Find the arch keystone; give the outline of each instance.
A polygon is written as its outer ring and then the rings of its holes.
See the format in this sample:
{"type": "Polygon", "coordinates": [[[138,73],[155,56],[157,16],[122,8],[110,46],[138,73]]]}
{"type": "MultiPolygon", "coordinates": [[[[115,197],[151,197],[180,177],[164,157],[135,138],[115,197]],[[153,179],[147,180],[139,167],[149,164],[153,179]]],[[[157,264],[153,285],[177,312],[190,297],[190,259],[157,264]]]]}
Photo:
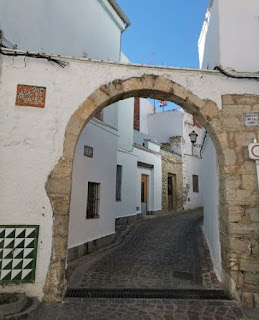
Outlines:
{"type": "Polygon", "coordinates": [[[123,81],[122,84],[122,88],[125,93],[135,92],[139,91],[139,87],[140,89],[142,86],[142,84],[140,78],[138,78],[134,77],[123,81]]]}
{"type": "Polygon", "coordinates": [[[171,81],[167,79],[162,77],[159,77],[155,79],[154,86],[154,90],[161,92],[170,94],[174,94],[174,83],[171,81]]]}

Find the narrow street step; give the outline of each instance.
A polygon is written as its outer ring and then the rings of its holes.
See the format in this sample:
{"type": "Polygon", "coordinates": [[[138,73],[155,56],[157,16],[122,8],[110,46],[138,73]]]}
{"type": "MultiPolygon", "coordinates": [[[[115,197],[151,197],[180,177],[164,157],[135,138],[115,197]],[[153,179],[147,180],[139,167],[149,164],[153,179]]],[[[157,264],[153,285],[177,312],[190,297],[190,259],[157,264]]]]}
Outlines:
{"type": "Polygon", "coordinates": [[[87,289],[83,288],[77,289],[71,289],[73,288],[67,290],[65,298],[89,298],[87,299],[96,298],[110,298],[133,299],[182,299],[205,300],[231,300],[231,299],[224,290],[214,290],[192,289],[129,289],[131,288],[123,289],[87,289]]]}

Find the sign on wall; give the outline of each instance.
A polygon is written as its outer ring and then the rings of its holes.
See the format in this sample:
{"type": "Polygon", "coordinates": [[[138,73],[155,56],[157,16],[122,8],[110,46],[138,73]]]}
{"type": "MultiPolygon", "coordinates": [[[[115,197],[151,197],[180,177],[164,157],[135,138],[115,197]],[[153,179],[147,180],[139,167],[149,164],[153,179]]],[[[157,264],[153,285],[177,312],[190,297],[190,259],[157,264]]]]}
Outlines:
{"type": "Polygon", "coordinates": [[[259,113],[257,112],[253,113],[244,113],[243,115],[243,119],[245,127],[258,127],[259,125],[259,113]]]}
{"type": "Polygon", "coordinates": [[[39,229],[39,225],[21,225],[17,226],[13,225],[0,225],[0,284],[25,283],[34,282],[35,278],[36,265],[37,249],[39,229]]]}
{"type": "Polygon", "coordinates": [[[24,85],[19,84],[17,85],[16,104],[18,106],[27,106],[34,107],[43,108],[45,107],[46,89],[47,88],[43,87],[24,85]]]}
{"type": "Polygon", "coordinates": [[[252,143],[248,145],[249,156],[250,158],[255,160],[259,160],[259,143],[252,143]]]}
{"type": "Polygon", "coordinates": [[[92,147],[85,145],[84,146],[84,156],[88,157],[93,158],[93,147],[92,147]]]}

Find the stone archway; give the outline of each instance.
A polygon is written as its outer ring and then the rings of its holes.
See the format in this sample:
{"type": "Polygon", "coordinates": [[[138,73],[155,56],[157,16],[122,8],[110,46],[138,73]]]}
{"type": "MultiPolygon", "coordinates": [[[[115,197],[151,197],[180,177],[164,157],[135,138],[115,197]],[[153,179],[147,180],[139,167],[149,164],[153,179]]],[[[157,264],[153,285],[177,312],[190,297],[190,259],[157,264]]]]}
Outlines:
{"type": "MultiPolygon", "coordinates": [[[[70,119],[67,125],[64,140],[63,154],[58,163],[49,175],[46,185],[46,191],[52,204],[53,212],[53,236],[51,260],[44,290],[45,296],[45,301],[54,302],[60,302],[65,289],[65,271],[67,250],[69,215],[69,210],[71,193],[72,171],[74,153],[77,141],[83,129],[93,115],[105,107],[115,102],[126,98],[139,96],[171,101],[181,106],[188,112],[194,115],[197,119],[207,130],[214,144],[218,157],[220,192],[220,238],[221,244],[224,248],[222,255],[223,269],[225,276],[225,283],[230,290],[233,282],[238,286],[239,280],[234,277],[236,263],[229,260],[232,253],[230,242],[229,214],[233,206],[224,206],[232,201],[233,195],[229,191],[229,187],[232,183],[234,178],[232,160],[234,155],[236,156],[235,146],[230,150],[231,141],[228,138],[227,134],[228,124],[225,120],[224,105],[222,110],[219,109],[215,102],[207,99],[203,100],[196,96],[185,88],[172,81],[161,76],[144,74],[142,77],[135,77],[123,80],[115,80],[102,86],[98,89],[90,96],[86,100],[75,112],[70,119]]],[[[225,100],[231,98],[225,96],[225,100]]],[[[237,128],[232,128],[234,132],[237,128]]]]}

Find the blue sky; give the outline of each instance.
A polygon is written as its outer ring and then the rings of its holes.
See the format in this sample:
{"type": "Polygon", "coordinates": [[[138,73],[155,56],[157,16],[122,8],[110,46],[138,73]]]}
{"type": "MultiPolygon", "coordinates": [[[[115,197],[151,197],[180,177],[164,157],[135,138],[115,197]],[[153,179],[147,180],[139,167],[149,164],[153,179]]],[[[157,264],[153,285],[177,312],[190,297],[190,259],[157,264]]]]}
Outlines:
{"type": "Polygon", "coordinates": [[[209,0],[116,0],[131,22],[131,26],[122,34],[122,50],[128,57],[132,63],[152,64],[188,68],[199,68],[198,52],[197,45],[200,32],[209,2],[209,0]]]}
{"type": "Polygon", "coordinates": [[[122,50],[129,58],[134,63],[153,64],[195,68],[199,68],[197,48],[197,44],[200,32],[208,5],[209,0],[116,0],[131,22],[131,26],[123,33],[122,40],[122,50]]]}

